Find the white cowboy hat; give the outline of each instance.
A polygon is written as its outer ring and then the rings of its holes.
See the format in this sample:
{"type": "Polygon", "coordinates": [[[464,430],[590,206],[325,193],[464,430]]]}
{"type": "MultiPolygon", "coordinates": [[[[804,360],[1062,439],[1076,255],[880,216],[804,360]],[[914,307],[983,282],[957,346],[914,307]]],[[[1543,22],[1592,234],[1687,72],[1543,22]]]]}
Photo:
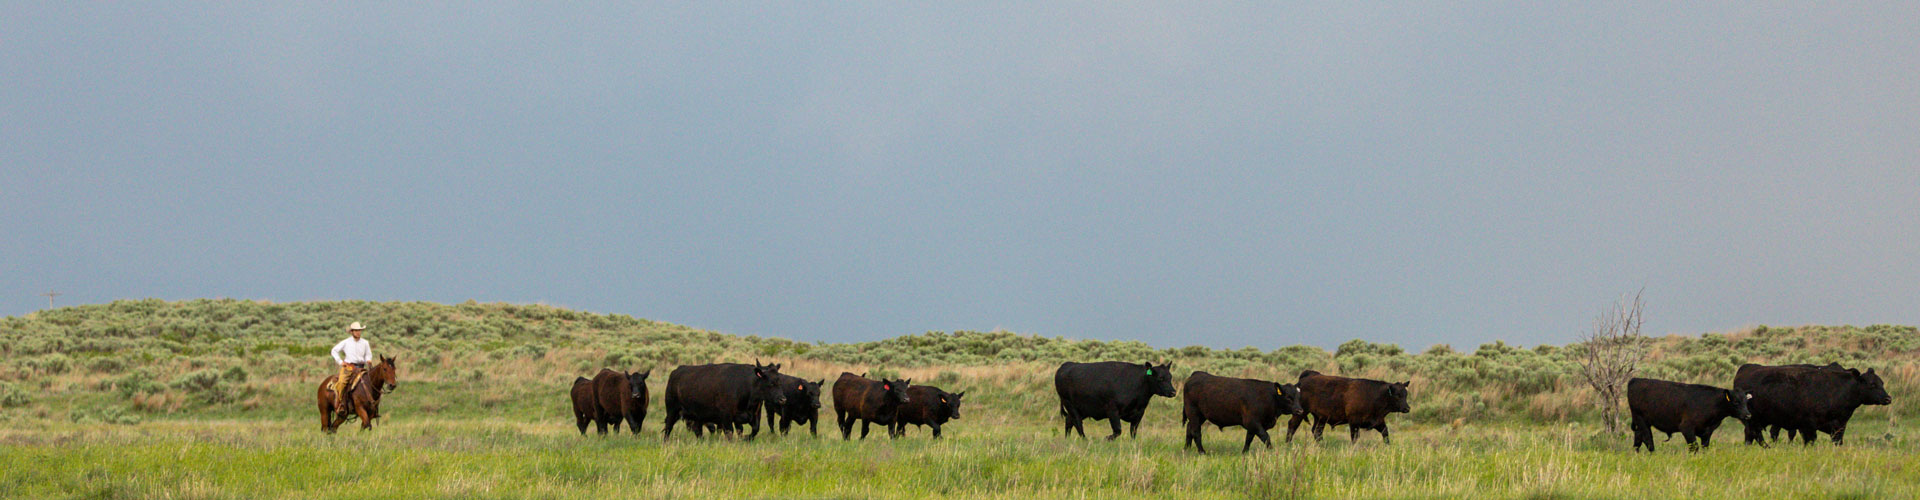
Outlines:
{"type": "Polygon", "coordinates": [[[349,331],[358,330],[365,330],[362,324],[358,322],[352,322],[348,327],[349,331]]]}

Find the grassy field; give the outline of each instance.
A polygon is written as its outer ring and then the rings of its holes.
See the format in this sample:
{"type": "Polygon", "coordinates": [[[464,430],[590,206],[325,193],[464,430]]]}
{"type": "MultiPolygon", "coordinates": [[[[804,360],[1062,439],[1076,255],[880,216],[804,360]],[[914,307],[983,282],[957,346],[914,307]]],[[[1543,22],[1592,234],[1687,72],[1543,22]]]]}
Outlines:
{"type": "MultiPolygon", "coordinates": [[[[155,421],[131,426],[59,424],[0,433],[0,494],[22,498],[505,498],[1112,498],[1148,496],[1173,498],[1913,498],[1920,494],[1920,459],[1911,440],[1876,438],[1837,447],[1825,443],[1764,449],[1737,444],[1737,423],[1721,445],[1697,454],[1675,445],[1651,455],[1628,453],[1625,438],[1606,438],[1583,426],[1403,427],[1390,447],[1369,436],[1355,446],[1336,438],[1315,446],[1306,439],[1245,455],[1238,453],[1240,433],[1207,431],[1214,454],[1203,456],[1181,451],[1178,431],[1168,426],[1145,428],[1138,440],[1068,440],[1039,425],[977,426],[958,421],[944,440],[933,441],[920,431],[898,441],[874,437],[864,442],[796,435],[748,442],[678,438],[662,444],[656,420],[641,435],[580,436],[559,422],[525,422],[494,419],[422,420],[397,417],[395,423],[367,433],[319,434],[303,421],[155,421]]],[[[1864,421],[1856,436],[1882,436],[1885,425],[1864,421]]]]}
{"type": "MultiPolygon", "coordinates": [[[[1816,363],[1878,368],[1895,403],[1861,408],[1849,428],[1847,444],[1760,448],[1740,444],[1741,423],[1725,422],[1714,448],[1695,455],[1675,439],[1653,455],[1631,453],[1627,434],[1602,432],[1592,395],[1576,374],[1579,345],[1522,347],[1495,341],[1467,350],[1436,344],[1416,353],[1395,345],[1352,340],[1331,351],[1307,345],[1271,349],[1153,348],[1139,342],[1078,340],[998,332],[925,333],[872,342],[832,344],[724,334],[642,319],[533,305],[205,300],[174,302],[148,300],[73,307],[0,319],[0,444],[0,497],[31,498],[970,498],[1422,498],[1917,498],[1920,489],[1920,441],[1908,422],[1920,404],[1920,329],[1892,325],[1767,328],[1657,338],[1646,376],[1726,386],[1739,363],[1816,363]],[[1338,428],[1320,446],[1299,442],[1241,456],[1241,430],[1206,430],[1211,456],[1182,451],[1176,401],[1157,398],[1136,441],[1062,439],[1050,374],[1061,360],[1173,361],[1176,388],[1190,371],[1289,381],[1302,369],[1411,382],[1412,413],[1392,415],[1395,443],[1386,447],[1369,431],[1355,447],[1338,428]],[[937,443],[921,428],[905,439],[841,442],[829,421],[819,439],[791,435],[744,442],[695,439],[683,431],[661,443],[659,396],[672,365],[757,359],[784,364],[786,374],[831,381],[842,371],[901,377],[968,394],[963,414],[937,443]],[[368,322],[376,353],[400,357],[400,388],[382,404],[386,419],[372,432],[319,433],[313,393],[318,381],[333,372],[326,354],[347,320],[368,322]],[[655,370],[646,433],[603,438],[576,434],[566,394],[572,379],[605,368],[655,370]]],[[[1090,434],[1104,435],[1105,422],[1088,422],[1090,434]]]]}

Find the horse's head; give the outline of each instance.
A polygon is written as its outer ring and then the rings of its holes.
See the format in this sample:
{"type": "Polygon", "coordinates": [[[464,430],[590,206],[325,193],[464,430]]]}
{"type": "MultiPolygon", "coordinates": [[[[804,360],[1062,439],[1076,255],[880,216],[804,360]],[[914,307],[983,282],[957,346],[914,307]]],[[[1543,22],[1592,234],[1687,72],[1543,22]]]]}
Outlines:
{"type": "Polygon", "coordinates": [[[382,356],[378,365],[371,369],[370,376],[375,385],[376,390],[380,392],[392,392],[397,390],[397,370],[395,358],[382,356]]]}

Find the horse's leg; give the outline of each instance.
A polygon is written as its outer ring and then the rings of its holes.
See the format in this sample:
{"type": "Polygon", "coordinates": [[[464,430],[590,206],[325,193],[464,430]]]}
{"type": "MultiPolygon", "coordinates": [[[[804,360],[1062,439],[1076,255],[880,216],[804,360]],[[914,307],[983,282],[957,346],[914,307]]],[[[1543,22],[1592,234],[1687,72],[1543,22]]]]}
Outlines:
{"type": "Polygon", "coordinates": [[[322,428],[323,432],[331,433],[332,429],[330,422],[330,410],[328,398],[325,392],[319,392],[317,397],[318,401],[318,409],[320,413],[322,428]]]}
{"type": "Polygon", "coordinates": [[[363,431],[370,430],[372,426],[372,419],[366,410],[367,406],[366,402],[361,402],[357,401],[354,410],[356,414],[361,420],[361,427],[363,431]]]}

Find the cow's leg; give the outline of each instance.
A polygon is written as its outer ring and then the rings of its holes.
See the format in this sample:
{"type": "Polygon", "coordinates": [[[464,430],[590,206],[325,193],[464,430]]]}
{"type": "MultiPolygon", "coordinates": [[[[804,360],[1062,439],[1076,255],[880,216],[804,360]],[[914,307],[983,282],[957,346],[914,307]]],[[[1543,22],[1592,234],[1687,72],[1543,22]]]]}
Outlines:
{"type": "Polygon", "coordinates": [[[1635,419],[1630,425],[1633,433],[1633,447],[1636,452],[1644,445],[1649,453],[1653,452],[1654,444],[1651,435],[1651,429],[1646,423],[1635,419]]]}
{"type": "Polygon", "coordinates": [[[934,439],[941,439],[941,424],[937,423],[930,424],[932,435],[934,439]]]}
{"type": "Polygon", "coordinates": [[[1697,441],[1697,436],[1693,430],[1689,429],[1683,428],[1681,432],[1684,440],[1688,446],[1690,452],[1696,452],[1700,449],[1699,444],[1697,441]]]}
{"type": "Polygon", "coordinates": [[[614,418],[609,425],[610,429],[613,434],[619,434],[622,421],[618,418],[614,418]]]}
{"type": "Polygon", "coordinates": [[[817,430],[817,424],[819,420],[816,415],[816,417],[808,419],[809,430],[813,437],[817,438],[818,435],[817,430]]]}
{"type": "Polygon", "coordinates": [[[1248,453],[1250,450],[1251,443],[1256,436],[1255,431],[1258,427],[1257,425],[1244,425],[1245,429],[1247,429],[1243,445],[1243,454],[1248,453]]]}
{"type": "Polygon", "coordinates": [[[1289,419],[1286,438],[1287,443],[1291,443],[1295,432],[1306,417],[1302,415],[1294,415],[1289,419]]]}
{"type": "Polygon", "coordinates": [[[869,427],[872,421],[861,419],[861,431],[860,436],[862,440],[866,439],[869,432],[869,427]]]}
{"type": "Polygon", "coordinates": [[[1134,420],[1129,422],[1129,437],[1132,438],[1137,439],[1137,431],[1139,426],[1140,420],[1134,420]]]}
{"type": "MultiPolygon", "coordinates": [[[[1769,437],[1769,441],[1774,442],[1778,442],[1782,430],[1782,426],[1769,426],[1768,429],[1769,437]]],[[[1788,438],[1791,439],[1791,434],[1788,438]]]]}
{"type": "Polygon", "coordinates": [[[1312,423],[1312,431],[1317,444],[1323,440],[1323,431],[1327,426],[1326,421],[1316,417],[1312,423]]]}
{"type": "Polygon", "coordinates": [[[1357,423],[1349,423],[1350,441],[1357,444],[1358,436],[1362,426],[1357,423]]]}
{"type": "Polygon", "coordinates": [[[1383,440],[1383,444],[1390,445],[1391,443],[1389,427],[1383,422],[1374,428],[1381,434],[1383,440]]]}
{"type": "Polygon", "coordinates": [[[1763,431],[1767,425],[1749,421],[1743,422],[1744,430],[1744,440],[1746,444],[1757,444],[1767,448],[1768,444],[1763,438],[1763,431]]]}
{"type": "Polygon", "coordinates": [[[1201,439],[1204,423],[1202,419],[1196,417],[1187,419],[1183,449],[1190,446],[1197,448],[1198,452],[1202,454],[1206,453],[1201,439]]]}
{"type": "Polygon", "coordinates": [[[1804,446],[1811,446],[1817,438],[1818,432],[1810,428],[1799,428],[1798,431],[1804,446]]]}
{"type": "Polygon", "coordinates": [[[1844,436],[1846,429],[1844,425],[1840,425],[1831,432],[1831,439],[1833,444],[1837,446],[1844,445],[1844,436]]]}
{"type": "Polygon", "coordinates": [[[597,433],[603,436],[609,433],[609,423],[604,416],[597,416],[595,420],[597,427],[597,433]]]}
{"type": "Polygon", "coordinates": [[[1110,441],[1118,438],[1122,433],[1122,418],[1118,407],[1108,407],[1107,412],[1108,418],[1111,429],[1111,433],[1106,439],[1110,441]]]}
{"type": "MultiPolygon", "coordinates": [[[[666,415],[664,420],[663,441],[670,437],[672,431],[675,425],[680,419],[680,412],[678,408],[669,404],[666,408],[666,415]]],[[[689,426],[694,425],[690,423],[689,426]]]]}

